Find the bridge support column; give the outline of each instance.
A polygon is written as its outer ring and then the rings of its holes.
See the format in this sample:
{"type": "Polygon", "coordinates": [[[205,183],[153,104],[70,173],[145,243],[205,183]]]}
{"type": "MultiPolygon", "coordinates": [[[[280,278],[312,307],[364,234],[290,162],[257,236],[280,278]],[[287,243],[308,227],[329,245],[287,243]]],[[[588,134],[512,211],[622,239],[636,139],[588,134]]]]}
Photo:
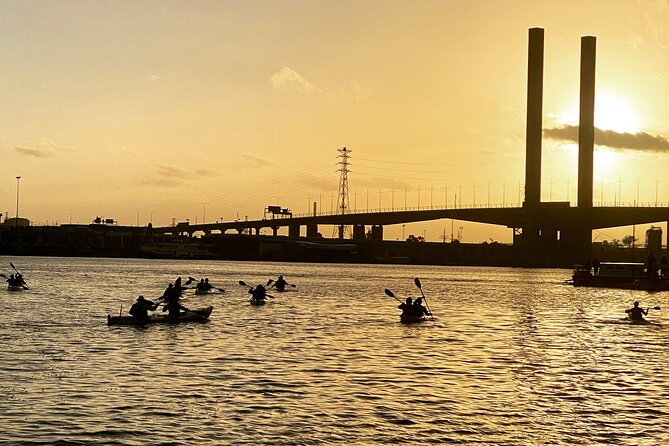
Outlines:
{"type": "Polygon", "coordinates": [[[272,227],[271,227],[273,234],[273,236],[277,236],[278,235],[278,231],[279,227],[278,226],[274,226],[272,227]]]}
{"type": "Polygon", "coordinates": [[[318,225],[316,224],[308,224],[306,227],[306,236],[310,238],[314,238],[318,237],[318,225]]]}
{"type": "Polygon", "coordinates": [[[365,226],[361,224],[357,224],[353,226],[353,239],[357,240],[364,239],[365,239],[365,226]]]}
{"type": "Polygon", "coordinates": [[[547,254],[552,253],[556,253],[558,248],[558,231],[555,229],[542,229],[540,235],[540,244],[542,253],[547,254]]]}
{"type": "Polygon", "coordinates": [[[591,256],[592,240],[592,230],[589,228],[570,228],[567,230],[561,231],[561,238],[560,242],[561,250],[565,255],[575,263],[583,263],[591,256]]]}
{"type": "Polygon", "coordinates": [[[289,228],[289,236],[292,237],[299,237],[300,235],[300,225],[290,225],[289,228]]]}
{"type": "Polygon", "coordinates": [[[374,240],[379,241],[383,240],[383,226],[379,225],[373,225],[371,228],[371,239],[374,240]]]}

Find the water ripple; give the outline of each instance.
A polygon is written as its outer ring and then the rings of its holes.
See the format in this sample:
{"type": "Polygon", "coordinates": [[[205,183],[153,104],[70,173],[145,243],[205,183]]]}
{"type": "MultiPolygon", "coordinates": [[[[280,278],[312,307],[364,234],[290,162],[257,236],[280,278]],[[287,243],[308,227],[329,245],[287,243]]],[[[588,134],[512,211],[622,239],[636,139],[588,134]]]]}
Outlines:
{"type": "Polygon", "coordinates": [[[635,300],[666,306],[666,295],[623,290],[576,289],[562,284],[569,271],[523,269],[161,261],[114,259],[21,258],[22,269],[33,289],[6,301],[0,320],[0,444],[25,445],[61,444],[65,445],[224,444],[313,445],[417,444],[421,443],[527,445],[566,444],[669,444],[668,370],[669,347],[661,312],[651,313],[654,325],[630,326],[621,319],[622,310],[635,300]],[[229,291],[219,296],[188,296],[189,306],[216,306],[209,323],[142,327],[106,327],[106,314],[129,308],[136,295],[157,296],[175,276],[206,276],[229,291]],[[416,295],[413,277],[420,276],[436,320],[414,325],[399,324],[397,302],[382,293],[386,287],[402,298],[416,295]],[[246,288],[235,287],[238,280],[263,282],[282,273],[299,285],[296,292],[280,294],[265,307],[248,306],[246,288]]]}

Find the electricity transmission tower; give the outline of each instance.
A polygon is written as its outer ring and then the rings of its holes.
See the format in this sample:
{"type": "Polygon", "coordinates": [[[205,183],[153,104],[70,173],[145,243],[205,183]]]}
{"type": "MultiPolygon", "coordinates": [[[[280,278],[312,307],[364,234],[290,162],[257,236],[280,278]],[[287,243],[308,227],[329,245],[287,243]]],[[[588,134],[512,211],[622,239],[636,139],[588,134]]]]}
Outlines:
{"type": "MultiPolygon", "coordinates": [[[[338,163],[339,167],[338,172],[340,172],[339,188],[337,206],[338,214],[346,214],[349,209],[348,175],[349,171],[349,158],[351,150],[349,150],[345,147],[338,150],[339,154],[337,158],[339,159],[338,163]]],[[[339,239],[343,239],[346,232],[350,237],[350,227],[343,225],[339,225],[334,231],[339,239]]]]}

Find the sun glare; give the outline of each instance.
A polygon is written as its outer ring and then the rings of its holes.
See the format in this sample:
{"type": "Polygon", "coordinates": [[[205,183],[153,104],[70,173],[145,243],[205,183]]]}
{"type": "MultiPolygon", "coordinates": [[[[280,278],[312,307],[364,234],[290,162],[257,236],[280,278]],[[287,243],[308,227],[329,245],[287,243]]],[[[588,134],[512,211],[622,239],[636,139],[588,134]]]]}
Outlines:
{"type": "Polygon", "coordinates": [[[597,96],[595,106],[595,126],[600,129],[605,130],[610,130],[621,133],[635,133],[640,131],[642,123],[641,118],[629,104],[625,98],[617,95],[604,93],[597,96]]]}
{"type": "MultiPolygon", "coordinates": [[[[642,119],[630,105],[626,99],[619,95],[608,93],[600,93],[596,96],[595,111],[595,127],[604,130],[609,130],[621,133],[635,133],[641,130],[642,126],[642,119]]],[[[561,111],[558,116],[558,121],[564,125],[578,125],[579,117],[579,106],[576,104],[565,111],[561,111]]]]}
{"type": "Polygon", "coordinates": [[[594,163],[595,169],[599,175],[604,176],[610,175],[616,172],[621,160],[621,155],[619,152],[613,151],[604,148],[600,148],[594,152],[594,163]]]}

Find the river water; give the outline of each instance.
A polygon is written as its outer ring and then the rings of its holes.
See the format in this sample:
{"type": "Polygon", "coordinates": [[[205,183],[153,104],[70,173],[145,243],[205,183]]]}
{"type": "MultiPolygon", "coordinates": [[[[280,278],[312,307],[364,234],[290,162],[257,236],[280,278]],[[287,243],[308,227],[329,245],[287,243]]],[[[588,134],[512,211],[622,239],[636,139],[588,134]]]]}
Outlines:
{"type": "Polygon", "coordinates": [[[10,261],[22,272],[32,290],[0,293],[0,444],[163,445],[197,444],[344,445],[429,443],[519,445],[579,444],[652,445],[669,444],[669,332],[661,311],[650,311],[651,325],[628,325],[621,318],[635,299],[646,306],[669,306],[667,293],[570,287],[562,283],[571,275],[569,270],[381,265],[357,265],[20,257],[0,257],[6,275],[11,274],[10,261]],[[209,322],[170,326],[106,327],[106,314],[126,311],[139,294],[155,299],[176,276],[206,278],[227,292],[209,296],[186,295],[187,307],[215,306],[209,322]],[[383,293],[388,287],[400,298],[419,295],[412,278],[419,277],[436,320],[414,325],[400,325],[398,303],[383,293]],[[279,293],[264,307],[252,307],[239,279],[253,285],[281,275],[297,286],[293,292],[279,293]]]}

